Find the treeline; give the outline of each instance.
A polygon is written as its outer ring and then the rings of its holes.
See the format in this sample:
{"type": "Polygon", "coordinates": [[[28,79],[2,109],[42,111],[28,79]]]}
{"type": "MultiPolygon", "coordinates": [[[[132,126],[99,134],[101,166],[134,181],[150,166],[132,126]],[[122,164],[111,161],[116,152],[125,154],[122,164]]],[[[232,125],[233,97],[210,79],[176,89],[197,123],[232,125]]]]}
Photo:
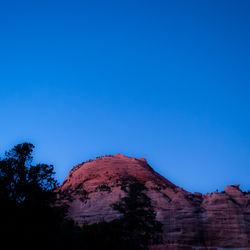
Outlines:
{"type": "Polygon", "coordinates": [[[0,230],[1,244],[9,249],[22,249],[53,249],[57,250],[72,249],[97,250],[102,249],[118,250],[139,249],[147,249],[149,245],[161,242],[162,224],[156,220],[156,215],[151,204],[150,198],[145,194],[146,188],[144,184],[137,182],[130,183],[124,190],[127,195],[118,203],[113,205],[113,209],[118,210],[123,216],[110,222],[102,222],[90,225],[85,225],[81,228],[75,225],[73,221],[64,219],[67,213],[67,207],[56,206],[56,195],[54,191],[58,184],[55,178],[55,173],[53,165],[41,164],[33,164],[33,159],[32,155],[34,148],[34,144],[26,143],[16,145],[0,159],[0,230]]]}

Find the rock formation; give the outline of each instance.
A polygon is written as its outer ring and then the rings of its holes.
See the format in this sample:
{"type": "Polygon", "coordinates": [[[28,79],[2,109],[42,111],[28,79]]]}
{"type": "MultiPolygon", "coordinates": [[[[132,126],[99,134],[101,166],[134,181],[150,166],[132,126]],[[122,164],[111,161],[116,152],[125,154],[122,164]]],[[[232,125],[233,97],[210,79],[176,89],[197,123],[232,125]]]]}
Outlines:
{"type": "Polygon", "coordinates": [[[112,204],[117,202],[126,195],[122,188],[135,180],[144,183],[148,189],[147,194],[151,199],[152,204],[157,214],[157,218],[163,225],[163,235],[164,243],[159,246],[154,246],[153,249],[209,249],[226,248],[245,249],[250,248],[250,194],[241,191],[239,185],[229,186],[222,192],[217,192],[203,195],[197,192],[192,194],[175,185],[154,171],[148,164],[144,158],[137,159],[124,156],[124,155],[117,154],[113,156],[103,156],[76,166],[71,170],[61,187],[57,190],[59,203],[66,204],[69,206],[68,218],[71,218],[80,225],[84,223],[94,223],[103,220],[110,221],[122,215],[117,211],[112,209],[112,204]]]}

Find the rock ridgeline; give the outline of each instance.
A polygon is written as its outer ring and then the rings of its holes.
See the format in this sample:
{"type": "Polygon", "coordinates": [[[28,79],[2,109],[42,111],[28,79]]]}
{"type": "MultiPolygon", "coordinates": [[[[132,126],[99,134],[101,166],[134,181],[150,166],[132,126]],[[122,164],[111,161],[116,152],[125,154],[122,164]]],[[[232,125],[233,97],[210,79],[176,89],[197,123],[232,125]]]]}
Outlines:
{"type": "Polygon", "coordinates": [[[250,194],[241,191],[239,185],[227,186],[223,192],[215,192],[210,194],[192,193],[188,192],[172,183],[154,171],[148,164],[144,158],[137,159],[124,156],[116,153],[116,155],[99,157],[93,160],[75,166],[69,173],[61,187],[57,190],[58,202],[69,206],[68,217],[72,219],[80,225],[84,223],[95,223],[103,220],[110,221],[122,215],[117,211],[112,209],[112,204],[117,202],[126,195],[122,187],[136,180],[145,184],[148,189],[146,193],[151,199],[152,204],[157,215],[157,219],[163,224],[163,244],[158,246],[154,246],[153,249],[221,249],[225,248],[242,249],[250,249],[250,194]]]}

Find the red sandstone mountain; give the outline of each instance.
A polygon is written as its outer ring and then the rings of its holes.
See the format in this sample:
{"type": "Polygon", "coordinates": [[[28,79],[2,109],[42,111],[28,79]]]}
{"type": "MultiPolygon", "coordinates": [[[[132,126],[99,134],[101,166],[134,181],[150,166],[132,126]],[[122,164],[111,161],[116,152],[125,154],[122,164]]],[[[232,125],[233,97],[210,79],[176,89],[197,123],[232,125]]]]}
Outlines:
{"type": "Polygon", "coordinates": [[[152,204],[157,214],[157,218],[163,225],[163,234],[164,244],[160,246],[155,246],[154,249],[205,249],[202,247],[226,248],[245,249],[250,248],[250,194],[243,193],[240,189],[238,185],[232,186],[227,186],[223,192],[216,192],[204,195],[197,193],[192,194],[175,185],[154,171],[147,163],[145,159],[130,158],[119,154],[112,156],[103,156],[76,166],[72,169],[62,185],[58,190],[58,199],[60,203],[69,205],[69,210],[68,217],[73,219],[77,224],[90,223],[94,223],[103,220],[110,221],[122,215],[117,211],[112,209],[111,205],[117,202],[126,195],[122,189],[122,185],[127,185],[136,179],[144,183],[148,189],[147,194],[151,199],[152,204]]]}

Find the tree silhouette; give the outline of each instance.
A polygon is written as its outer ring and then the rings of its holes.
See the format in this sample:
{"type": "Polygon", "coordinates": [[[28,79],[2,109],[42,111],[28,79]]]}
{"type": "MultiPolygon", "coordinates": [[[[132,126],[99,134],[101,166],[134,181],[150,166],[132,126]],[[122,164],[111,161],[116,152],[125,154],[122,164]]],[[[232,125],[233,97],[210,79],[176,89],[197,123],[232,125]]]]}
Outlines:
{"type": "Polygon", "coordinates": [[[60,244],[62,231],[61,228],[65,214],[65,209],[54,206],[56,199],[54,191],[57,183],[54,177],[54,166],[43,164],[32,165],[34,145],[29,143],[23,143],[15,146],[0,159],[0,198],[1,202],[0,211],[0,234],[3,240],[7,240],[8,246],[12,244],[18,244],[20,248],[23,247],[31,249],[36,249],[36,245],[39,241],[39,246],[43,246],[48,248],[60,244]],[[10,235],[16,241],[9,240],[10,235]]]}
{"type": "Polygon", "coordinates": [[[117,250],[135,250],[148,249],[150,244],[159,243],[161,242],[162,224],[156,220],[156,215],[151,204],[150,198],[143,192],[147,190],[144,184],[134,180],[133,182],[126,187],[125,184],[122,188],[127,194],[127,196],[121,199],[121,201],[113,205],[114,209],[119,211],[122,215],[121,217],[110,222],[101,222],[90,225],[84,225],[78,237],[80,245],[86,250],[100,250],[104,249],[117,250]]]}
{"type": "Polygon", "coordinates": [[[56,186],[58,182],[53,177],[55,173],[53,165],[39,164],[35,165],[31,165],[33,160],[32,153],[35,145],[29,143],[17,144],[13,149],[6,153],[4,158],[0,162],[0,179],[2,184],[1,187],[2,195],[4,195],[7,200],[19,203],[23,203],[36,200],[39,200],[41,194],[43,197],[46,193],[47,197],[44,200],[48,199],[52,197],[52,192],[56,186]]]}
{"type": "Polygon", "coordinates": [[[144,193],[147,189],[143,183],[139,182],[134,182],[129,184],[128,188],[124,188],[124,191],[128,194],[118,203],[113,205],[113,209],[117,210],[123,214],[122,218],[120,220],[123,230],[123,235],[125,239],[130,241],[131,248],[136,249],[147,249],[150,244],[159,243],[161,242],[162,224],[156,220],[156,214],[152,206],[150,198],[144,193]]]}

